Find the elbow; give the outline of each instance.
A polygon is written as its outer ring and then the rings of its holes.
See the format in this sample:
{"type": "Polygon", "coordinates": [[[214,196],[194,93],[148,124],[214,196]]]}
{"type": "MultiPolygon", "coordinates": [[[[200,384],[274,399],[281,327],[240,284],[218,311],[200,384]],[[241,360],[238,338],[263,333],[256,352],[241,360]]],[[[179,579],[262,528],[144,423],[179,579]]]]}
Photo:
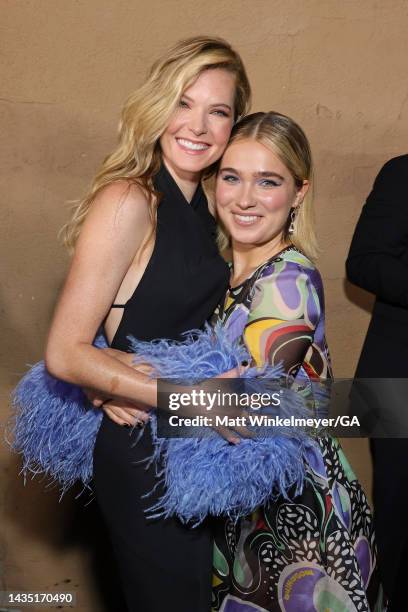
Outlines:
{"type": "Polygon", "coordinates": [[[47,372],[56,378],[70,382],[71,382],[71,373],[68,367],[69,361],[73,362],[68,358],[66,349],[63,348],[57,345],[53,342],[49,340],[46,347],[44,361],[47,372]]]}
{"type": "Polygon", "coordinates": [[[44,361],[46,369],[48,373],[56,378],[64,379],[65,368],[63,362],[63,361],[57,351],[47,348],[45,354],[44,361]]]}
{"type": "Polygon", "coordinates": [[[364,267],[363,263],[361,259],[356,257],[351,257],[349,256],[346,261],[345,267],[346,269],[346,277],[349,282],[361,288],[366,289],[365,284],[364,274],[362,274],[364,267]]]}
{"type": "Polygon", "coordinates": [[[358,284],[358,266],[355,260],[349,256],[346,261],[345,267],[346,271],[346,277],[350,282],[354,284],[358,284]]]}
{"type": "Polygon", "coordinates": [[[377,264],[374,256],[368,257],[360,256],[362,257],[351,258],[349,257],[346,262],[346,276],[349,282],[358,287],[366,291],[377,294],[379,273],[377,264]]]}

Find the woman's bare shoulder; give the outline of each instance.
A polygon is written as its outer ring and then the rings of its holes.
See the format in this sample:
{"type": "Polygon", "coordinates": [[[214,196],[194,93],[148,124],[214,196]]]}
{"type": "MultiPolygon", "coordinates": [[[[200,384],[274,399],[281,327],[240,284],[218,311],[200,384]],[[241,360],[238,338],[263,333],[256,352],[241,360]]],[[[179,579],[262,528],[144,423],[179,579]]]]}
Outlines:
{"type": "Polygon", "coordinates": [[[133,258],[146,237],[152,229],[152,220],[149,200],[146,193],[137,185],[125,180],[121,180],[112,183],[102,188],[96,195],[91,204],[80,234],[76,247],[76,253],[88,257],[90,249],[94,247],[97,252],[102,251],[119,261],[124,257],[124,261],[129,263],[129,257],[133,258]]]}
{"type": "Polygon", "coordinates": [[[140,220],[140,217],[144,217],[149,211],[150,203],[148,195],[142,187],[133,181],[122,179],[113,182],[103,187],[96,195],[91,205],[90,212],[98,210],[98,211],[108,213],[120,213],[129,217],[134,217],[140,220]]]}

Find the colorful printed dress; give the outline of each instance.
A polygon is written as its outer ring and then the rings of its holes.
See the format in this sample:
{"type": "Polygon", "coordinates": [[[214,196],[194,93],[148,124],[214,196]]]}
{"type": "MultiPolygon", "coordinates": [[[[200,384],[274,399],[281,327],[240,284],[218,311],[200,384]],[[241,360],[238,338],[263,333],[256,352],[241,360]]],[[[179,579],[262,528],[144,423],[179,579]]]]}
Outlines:
{"type": "MultiPolygon", "coordinates": [[[[380,612],[384,609],[376,564],[376,553],[371,513],[364,493],[337,440],[326,436],[319,439],[315,451],[310,453],[306,467],[306,481],[302,494],[289,501],[281,498],[235,523],[229,519],[219,520],[215,529],[213,594],[213,610],[224,612],[380,612]]],[[[330,359],[324,335],[324,299],[321,277],[312,262],[294,248],[288,248],[258,268],[250,278],[228,292],[225,302],[215,313],[216,320],[220,320],[233,338],[241,337],[249,349],[256,364],[283,362],[286,371],[299,380],[308,381],[331,377],[330,359]]]]}

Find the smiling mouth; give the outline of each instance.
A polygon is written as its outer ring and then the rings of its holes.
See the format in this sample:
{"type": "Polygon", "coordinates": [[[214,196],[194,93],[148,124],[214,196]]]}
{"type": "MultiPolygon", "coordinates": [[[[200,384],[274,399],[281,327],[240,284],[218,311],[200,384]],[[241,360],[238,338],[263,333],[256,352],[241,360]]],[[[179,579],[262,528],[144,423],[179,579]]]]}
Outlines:
{"type": "Polygon", "coordinates": [[[176,140],[180,147],[185,150],[193,152],[202,152],[207,150],[211,147],[208,143],[202,142],[195,142],[187,139],[181,138],[176,138],[176,140]]]}
{"type": "Polygon", "coordinates": [[[234,219],[239,225],[243,225],[247,226],[252,225],[258,221],[261,217],[257,215],[245,215],[234,213],[233,214],[234,219]]]}

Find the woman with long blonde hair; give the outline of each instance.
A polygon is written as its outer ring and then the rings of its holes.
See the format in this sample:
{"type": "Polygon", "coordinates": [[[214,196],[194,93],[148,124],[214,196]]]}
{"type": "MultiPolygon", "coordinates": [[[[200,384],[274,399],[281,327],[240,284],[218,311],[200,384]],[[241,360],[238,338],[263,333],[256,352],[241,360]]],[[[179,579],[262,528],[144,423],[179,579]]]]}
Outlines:
{"type": "Polygon", "coordinates": [[[145,509],[154,499],[145,500],[141,497],[156,485],[154,467],[148,469],[140,463],[152,454],[151,432],[148,424],[136,445],[137,432],[126,427],[148,423],[148,406],[155,403],[155,386],[148,377],[132,368],[124,354],[128,349],[128,335],[147,340],[163,337],[178,339],[184,331],[202,326],[212,313],[228,284],[228,270],[215,245],[215,222],[209,211],[201,180],[211,175],[227,144],[233,123],[247,112],[250,98],[250,86],[241,59],[228,43],[219,38],[197,37],[177,43],[154,64],[144,84],[128,100],[123,110],[117,148],[107,157],[88,194],[77,207],[72,218],[63,231],[66,245],[75,249],[70,270],[56,309],[46,348],[46,365],[52,375],[103,394],[105,415],[97,438],[94,455],[95,492],[113,542],[129,611],[208,612],[210,599],[211,537],[207,527],[190,530],[175,520],[146,521],[145,509]],[[91,343],[101,325],[112,348],[104,351],[95,348],[91,343]]]}

